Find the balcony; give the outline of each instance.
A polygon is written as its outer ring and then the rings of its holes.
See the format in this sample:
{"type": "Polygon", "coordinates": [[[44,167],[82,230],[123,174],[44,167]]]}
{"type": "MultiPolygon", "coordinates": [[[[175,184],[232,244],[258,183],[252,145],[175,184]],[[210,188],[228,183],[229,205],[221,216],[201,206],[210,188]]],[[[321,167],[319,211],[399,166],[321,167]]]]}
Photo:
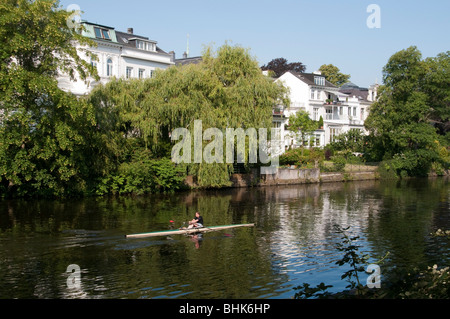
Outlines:
{"type": "Polygon", "coordinates": [[[322,105],[327,106],[341,106],[345,104],[346,103],[344,103],[340,101],[327,101],[322,105]]]}
{"type": "Polygon", "coordinates": [[[359,125],[363,124],[363,121],[354,116],[345,115],[336,113],[327,113],[325,116],[325,120],[330,121],[338,121],[340,122],[352,124],[359,125]]]}
{"type": "Polygon", "coordinates": [[[272,112],[273,116],[281,117],[285,116],[285,113],[284,108],[276,107],[277,108],[273,108],[272,112]]]}

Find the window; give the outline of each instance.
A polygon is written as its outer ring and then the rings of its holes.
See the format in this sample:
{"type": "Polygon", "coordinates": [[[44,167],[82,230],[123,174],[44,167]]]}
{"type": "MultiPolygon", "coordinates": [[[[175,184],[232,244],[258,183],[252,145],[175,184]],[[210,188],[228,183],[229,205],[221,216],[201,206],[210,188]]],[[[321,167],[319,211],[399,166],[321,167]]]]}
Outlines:
{"type": "Polygon", "coordinates": [[[126,70],[126,78],[128,79],[132,77],[133,68],[131,67],[127,67],[126,70]]]}
{"type": "Polygon", "coordinates": [[[109,77],[113,76],[113,63],[111,59],[108,59],[107,62],[107,76],[109,77]]]}
{"type": "Polygon", "coordinates": [[[109,33],[109,32],[108,30],[104,30],[103,28],[102,32],[103,38],[107,40],[111,40],[109,33]]]}
{"type": "Polygon", "coordinates": [[[109,35],[109,30],[105,29],[97,28],[99,27],[94,27],[94,30],[96,38],[108,40],[111,40],[110,33],[109,35]]]}
{"type": "Polygon", "coordinates": [[[338,128],[330,128],[330,142],[334,142],[336,137],[340,135],[340,129],[338,128]]]}
{"type": "Polygon", "coordinates": [[[356,117],[357,115],[357,109],[355,106],[353,109],[353,116],[356,117]]]}
{"type": "Polygon", "coordinates": [[[317,100],[320,100],[321,98],[321,91],[318,90],[317,93],[317,100]]]}
{"type": "Polygon", "coordinates": [[[138,41],[140,40],[136,41],[136,46],[139,50],[140,49],[144,50],[145,48],[145,43],[142,41],[138,41]]]}
{"type": "Polygon", "coordinates": [[[318,121],[319,119],[319,118],[318,114],[319,110],[318,108],[314,108],[313,111],[313,119],[314,121],[318,121]]]}
{"type": "Polygon", "coordinates": [[[333,110],[328,108],[326,110],[326,119],[329,120],[333,120],[333,110]]]}
{"type": "Polygon", "coordinates": [[[364,113],[365,109],[363,108],[361,108],[361,115],[360,113],[361,120],[364,120],[364,113]]]}
{"type": "Polygon", "coordinates": [[[94,28],[95,34],[96,37],[98,38],[102,38],[102,34],[101,29],[97,28],[94,28]]]}
{"type": "Polygon", "coordinates": [[[315,77],[314,78],[314,83],[317,85],[324,86],[325,84],[325,79],[326,78],[317,76],[315,77]]]}
{"type": "Polygon", "coordinates": [[[139,79],[143,79],[144,78],[145,70],[143,69],[139,69],[139,79]]]}
{"type": "Polygon", "coordinates": [[[311,90],[311,99],[314,99],[315,97],[315,90],[311,90]]]}
{"type": "Polygon", "coordinates": [[[318,134],[315,134],[315,145],[313,146],[319,147],[320,145],[320,137],[322,137],[318,134]]]}
{"type": "Polygon", "coordinates": [[[150,51],[156,51],[156,47],[155,43],[147,42],[140,40],[136,40],[136,48],[143,50],[150,51]]]}

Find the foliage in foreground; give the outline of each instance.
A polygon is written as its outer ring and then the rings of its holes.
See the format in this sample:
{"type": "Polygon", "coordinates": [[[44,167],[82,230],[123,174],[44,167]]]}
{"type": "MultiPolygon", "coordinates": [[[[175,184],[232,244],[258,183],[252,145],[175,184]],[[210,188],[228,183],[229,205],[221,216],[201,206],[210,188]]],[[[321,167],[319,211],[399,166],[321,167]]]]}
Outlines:
{"type": "MultiPolygon", "coordinates": [[[[293,299],[351,299],[355,298],[364,299],[450,299],[450,287],[448,283],[450,279],[450,267],[439,268],[436,264],[424,270],[417,269],[404,273],[398,273],[394,270],[392,274],[388,278],[384,278],[380,288],[369,288],[361,283],[359,274],[364,273],[369,256],[358,251],[360,247],[355,243],[359,237],[349,237],[346,232],[348,229],[335,225],[336,232],[342,235],[342,241],[337,244],[337,250],[344,252],[344,256],[335,263],[340,266],[345,266],[350,270],[345,271],[340,279],[346,279],[349,283],[347,290],[337,293],[332,293],[327,290],[334,286],[321,283],[313,288],[308,282],[294,288],[296,292],[293,299]]],[[[439,230],[431,235],[450,238],[450,231],[445,231],[439,230]]],[[[388,255],[387,254],[377,262],[377,264],[382,262],[388,255]]]]}

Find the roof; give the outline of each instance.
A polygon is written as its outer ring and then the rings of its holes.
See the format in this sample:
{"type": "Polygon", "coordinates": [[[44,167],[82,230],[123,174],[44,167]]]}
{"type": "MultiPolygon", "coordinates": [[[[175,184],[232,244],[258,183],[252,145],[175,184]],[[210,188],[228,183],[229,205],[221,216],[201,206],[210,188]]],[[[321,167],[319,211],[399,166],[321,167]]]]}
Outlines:
{"type": "MultiPolygon", "coordinates": [[[[301,73],[293,71],[287,71],[302,81],[309,85],[315,86],[319,86],[314,82],[315,77],[325,77],[325,76],[317,74],[311,73],[301,73]]],[[[332,88],[336,89],[339,88],[327,80],[325,79],[325,85],[322,87],[332,88]]]]}
{"type": "Polygon", "coordinates": [[[341,89],[350,89],[359,88],[359,86],[351,82],[348,82],[344,84],[341,87],[341,89]]]}
{"type": "MultiPolygon", "coordinates": [[[[133,33],[124,32],[120,31],[115,31],[118,43],[122,44],[121,45],[133,48],[136,48],[136,44],[132,41],[135,40],[142,40],[148,42],[155,43],[156,45],[157,41],[151,40],[147,37],[137,35],[133,33]]],[[[156,47],[156,52],[159,53],[167,54],[167,52],[166,52],[157,46],[156,47]]]]}
{"type": "Polygon", "coordinates": [[[194,64],[198,64],[203,61],[201,56],[196,56],[198,57],[191,57],[179,59],[175,59],[174,61],[176,65],[181,65],[194,64]]]}
{"type": "Polygon", "coordinates": [[[368,101],[368,97],[369,93],[367,88],[362,88],[351,82],[349,82],[345,84],[339,89],[339,92],[353,96],[357,97],[359,100],[368,101]]]}
{"type": "Polygon", "coordinates": [[[110,29],[114,30],[116,28],[108,26],[95,23],[84,20],[82,20],[81,23],[83,24],[87,24],[100,27],[103,28],[110,29]]]}
{"type": "Polygon", "coordinates": [[[148,37],[140,36],[132,33],[117,31],[116,32],[118,42],[124,45],[129,46],[134,46],[129,43],[131,41],[129,40],[137,39],[146,41],[156,43],[156,41],[151,40],[150,41],[148,37]]]}
{"type": "MultiPolygon", "coordinates": [[[[136,48],[136,43],[133,42],[133,40],[142,40],[148,42],[155,43],[155,46],[157,42],[146,37],[132,33],[124,32],[120,31],[116,31],[117,41],[118,42],[124,46],[137,49],[136,48]]],[[[160,48],[160,47],[156,46],[156,52],[159,53],[168,54],[168,53],[160,48]]]]}
{"type": "Polygon", "coordinates": [[[87,21],[82,21],[83,24],[91,26],[87,27],[83,35],[100,41],[114,43],[132,48],[136,48],[136,44],[132,40],[142,40],[148,42],[154,43],[156,46],[156,53],[169,54],[163,50],[156,45],[157,41],[151,40],[147,37],[137,35],[133,33],[117,31],[114,27],[107,26],[87,21]],[[108,29],[110,32],[111,40],[106,40],[100,39],[96,37],[94,31],[93,27],[99,27],[104,29],[108,29]]]}

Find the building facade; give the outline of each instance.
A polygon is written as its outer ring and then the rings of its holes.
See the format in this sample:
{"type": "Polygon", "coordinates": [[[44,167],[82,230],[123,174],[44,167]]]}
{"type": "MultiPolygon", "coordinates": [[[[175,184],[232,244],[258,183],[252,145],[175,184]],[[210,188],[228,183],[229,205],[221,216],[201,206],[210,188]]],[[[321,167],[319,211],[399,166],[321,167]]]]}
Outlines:
{"type": "Polygon", "coordinates": [[[150,78],[157,69],[166,69],[173,65],[172,55],[164,51],[158,47],[157,42],[146,37],[135,35],[131,27],[125,32],[118,31],[113,27],[82,21],[83,28],[82,35],[92,39],[96,42],[97,47],[83,47],[77,44],[77,48],[81,57],[96,67],[101,80],[97,81],[92,78],[88,79],[87,83],[79,80],[75,82],[70,80],[69,76],[62,75],[58,78],[59,86],[64,90],[79,96],[89,94],[93,87],[100,83],[107,84],[113,77],[120,78],[150,78]],[[87,50],[97,55],[97,61],[91,60],[83,50],[87,50]]]}
{"type": "MultiPolygon", "coordinates": [[[[362,88],[350,83],[339,88],[328,81],[320,72],[308,73],[299,73],[292,71],[288,71],[276,80],[289,89],[290,107],[278,106],[274,111],[274,127],[286,127],[289,123],[289,117],[302,110],[307,112],[312,120],[317,121],[323,120],[323,126],[315,131],[309,140],[310,142],[308,146],[321,147],[325,146],[334,141],[336,137],[353,129],[359,130],[366,134],[364,123],[369,113],[370,106],[376,99],[377,89],[377,85],[372,86],[368,89],[362,88]]],[[[288,130],[282,129],[282,135],[284,138],[285,149],[298,147],[302,145],[294,133],[288,130]]]]}

